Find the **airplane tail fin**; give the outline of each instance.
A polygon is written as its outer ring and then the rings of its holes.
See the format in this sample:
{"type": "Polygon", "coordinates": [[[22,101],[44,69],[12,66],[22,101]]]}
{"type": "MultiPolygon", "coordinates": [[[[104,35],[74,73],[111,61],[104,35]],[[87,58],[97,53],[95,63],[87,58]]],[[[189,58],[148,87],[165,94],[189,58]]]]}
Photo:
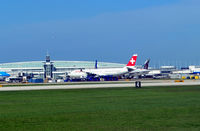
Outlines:
{"type": "Polygon", "coordinates": [[[99,68],[97,66],[97,59],[95,62],[95,69],[99,68]]]}
{"type": "Polygon", "coordinates": [[[134,67],[137,59],[137,54],[134,54],[131,58],[126,66],[129,67],[134,67]]]}
{"type": "Polygon", "coordinates": [[[143,67],[143,69],[148,69],[149,65],[150,59],[147,59],[144,64],[143,67]]]}

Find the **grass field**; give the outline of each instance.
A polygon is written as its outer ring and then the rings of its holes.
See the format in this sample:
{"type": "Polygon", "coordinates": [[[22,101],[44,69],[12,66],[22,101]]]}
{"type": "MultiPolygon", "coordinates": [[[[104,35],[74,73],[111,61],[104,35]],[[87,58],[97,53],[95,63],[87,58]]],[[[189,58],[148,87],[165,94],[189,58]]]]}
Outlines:
{"type": "Polygon", "coordinates": [[[33,91],[0,92],[0,131],[7,130],[9,131],[14,130],[53,130],[51,131],[60,130],[88,130],[92,131],[97,130],[101,131],[104,130],[112,131],[121,130],[179,130],[200,130],[200,86],[185,86],[181,87],[145,87],[140,89],[132,88],[87,89],[77,90],[55,90],[33,91]]]}

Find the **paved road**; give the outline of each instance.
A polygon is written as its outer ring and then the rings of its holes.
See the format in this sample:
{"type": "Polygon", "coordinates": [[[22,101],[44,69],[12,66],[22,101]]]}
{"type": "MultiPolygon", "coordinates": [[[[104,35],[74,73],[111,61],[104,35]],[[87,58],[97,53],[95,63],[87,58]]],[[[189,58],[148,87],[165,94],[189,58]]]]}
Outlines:
{"type": "MultiPolygon", "coordinates": [[[[41,90],[58,89],[78,89],[95,88],[104,88],[121,87],[134,87],[135,85],[134,80],[133,82],[129,82],[119,83],[120,82],[112,83],[103,83],[102,85],[101,81],[99,84],[93,84],[95,83],[89,84],[81,84],[81,82],[78,86],[77,84],[75,85],[52,85],[34,86],[24,86],[6,87],[0,87],[0,91],[13,91],[30,90],[41,90]]],[[[180,82],[176,82],[169,80],[162,80],[160,81],[142,81],[142,86],[170,86],[187,85],[200,85],[200,81],[190,81],[180,82]]]]}

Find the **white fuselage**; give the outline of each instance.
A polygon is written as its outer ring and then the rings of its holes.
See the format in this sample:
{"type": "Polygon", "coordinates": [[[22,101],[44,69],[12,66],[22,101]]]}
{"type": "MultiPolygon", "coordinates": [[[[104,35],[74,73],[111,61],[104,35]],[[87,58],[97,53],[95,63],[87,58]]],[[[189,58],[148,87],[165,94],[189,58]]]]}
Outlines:
{"type": "Polygon", "coordinates": [[[151,71],[147,69],[136,69],[128,73],[132,76],[137,75],[145,75],[149,73],[151,71]]]}
{"type": "Polygon", "coordinates": [[[87,69],[80,71],[81,70],[76,70],[69,73],[68,76],[72,79],[86,79],[88,75],[88,74],[95,75],[93,76],[98,77],[111,76],[116,77],[121,76],[129,72],[128,67],[123,67],[125,68],[114,68],[98,69],[87,69]]]}
{"type": "Polygon", "coordinates": [[[73,71],[69,73],[68,72],[68,76],[72,79],[86,79],[88,74],[86,72],[78,70],[74,70],[76,71],[73,71]]]}
{"type": "Polygon", "coordinates": [[[99,69],[86,69],[82,71],[87,72],[93,74],[94,74],[99,77],[108,76],[115,76],[115,77],[123,75],[129,72],[127,67],[123,67],[125,68],[113,68],[99,69]]]}

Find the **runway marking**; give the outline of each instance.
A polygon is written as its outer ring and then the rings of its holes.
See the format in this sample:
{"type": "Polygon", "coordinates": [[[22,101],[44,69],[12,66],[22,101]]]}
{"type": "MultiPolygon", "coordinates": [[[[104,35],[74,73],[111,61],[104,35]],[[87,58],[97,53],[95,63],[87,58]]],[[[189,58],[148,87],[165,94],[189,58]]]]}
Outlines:
{"type": "MultiPolygon", "coordinates": [[[[104,88],[121,87],[135,87],[135,82],[131,83],[130,82],[128,83],[124,83],[106,84],[91,84],[69,85],[60,85],[48,86],[50,85],[44,86],[23,86],[7,87],[2,87],[1,86],[0,91],[18,91],[35,90],[43,90],[60,89],[85,89],[100,88],[104,88]]],[[[141,83],[142,87],[155,86],[173,86],[190,85],[200,85],[200,81],[190,82],[177,83],[166,81],[162,82],[158,82],[156,83],[148,82],[143,82],[141,83]]]]}

